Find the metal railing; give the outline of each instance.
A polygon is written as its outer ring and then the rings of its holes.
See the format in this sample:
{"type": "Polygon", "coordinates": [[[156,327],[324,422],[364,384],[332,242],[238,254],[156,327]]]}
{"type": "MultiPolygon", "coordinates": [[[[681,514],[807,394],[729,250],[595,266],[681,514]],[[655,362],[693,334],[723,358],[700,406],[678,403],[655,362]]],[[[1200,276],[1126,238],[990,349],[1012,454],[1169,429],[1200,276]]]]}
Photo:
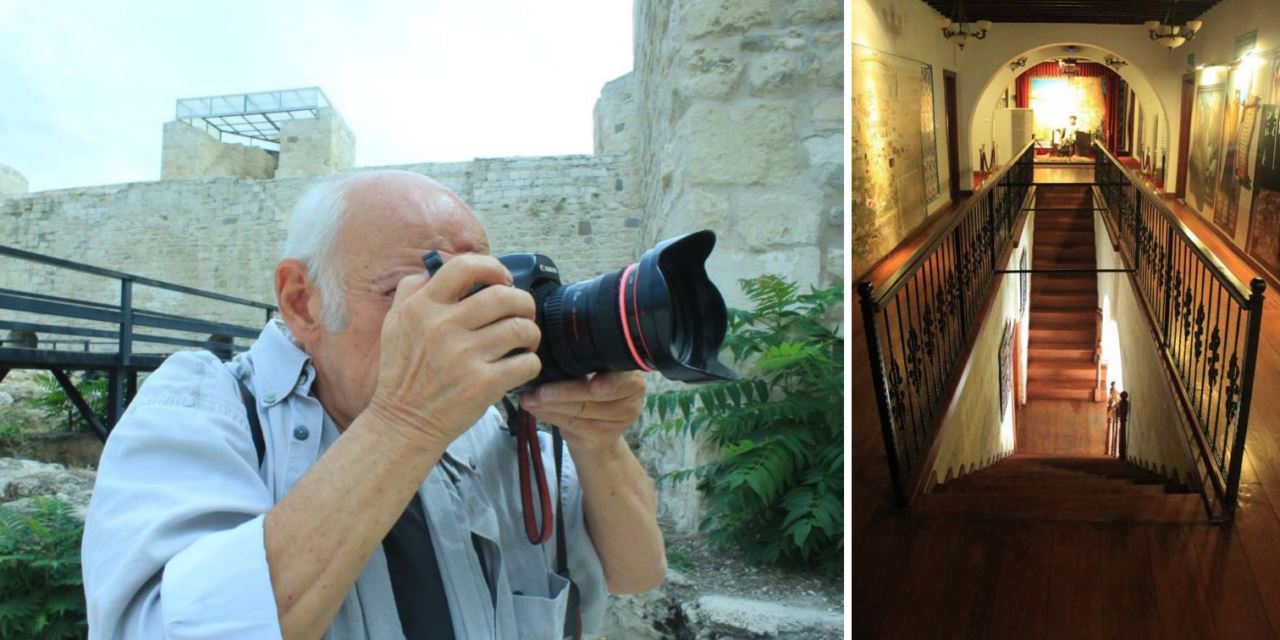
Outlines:
{"type": "Polygon", "coordinates": [[[1192,437],[1219,500],[1229,510],[1236,506],[1249,417],[1266,281],[1255,277],[1247,288],[1198,238],[1143,181],[1137,178],[1104,149],[1096,146],[1095,176],[1106,203],[1104,213],[1118,231],[1123,256],[1133,270],[1133,283],[1148,311],[1183,410],[1192,427],[1192,437]]]}
{"type": "Polygon", "coordinates": [[[119,281],[119,302],[115,305],[18,290],[0,289],[0,309],[33,316],[26,321],[0,319],[0,330],[10,331],[10,339],[0,343],[0,380],[12,369],[48,369],[90,424],[104,440],[136,389],[138,372],[156,369],[169,353],[148,353],[135,350],[135,342],[182,348],[205,348],[228,357],[248,346],[234,343],[236,339],[252,340],[258,336],[261,328],[181,316],[138,308],[132,300],[135,285],[204,298],[262,311],[268,321],[277,309],[272,305],[197,289],[0,245],[0,257],[12,258],[119,281]],[[109,378],[106,420],[93,414],[66,375],[67,370],[106,370],[109,378]],[[196,333],[203,337],[187,337],[140,332],[140,328],[180,333],[196,333]],[[83,344],[85,349],[59,350],[55,345],[63,343],[83,344]],[[111,347],[109,351],[88,348],[92,346],[111,347]]]}
{"type": "Polygon", "coordinates": [[[1029,143],[999,172],[992,177],[941,224],[881,283],[864,280],[858,284],[873,381],[892,487],[897,504],[906,505],[921,479],[924,460],[936,435],[942,409],[967,344],[971,342],[980,320],[981,306],[996,275],[997,260],[1011,240],[1013,228],[1033,178],[1033,148],[1029,143]]]}

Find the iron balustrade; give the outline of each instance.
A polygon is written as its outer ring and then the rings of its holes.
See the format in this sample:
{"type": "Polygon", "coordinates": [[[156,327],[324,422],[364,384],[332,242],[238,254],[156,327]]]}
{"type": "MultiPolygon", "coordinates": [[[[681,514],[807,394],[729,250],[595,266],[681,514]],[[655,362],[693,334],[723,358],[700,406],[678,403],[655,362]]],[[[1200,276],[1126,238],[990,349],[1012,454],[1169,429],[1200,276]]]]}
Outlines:
{"type": "Polygon", "coordinates": [[[973,338],[980,320],[981,306],[996,276],[997,261],[1013,237],[1013,228],[1033,179],[1033,148],[1029,143],[998,173],[991,177],[919,246],[888,278],[878,285],[865,279],[858,286],[878,409],[892,487],[897,504],[906,505],[920,480],[925,458],[936,434],[948,388],[953,384],[963,351],[973,338]]]}
{"type": "Polygon", "coordinates": [[[1247,288],[1196,236],[1151,189],[1101,147],[1096,147],[1095,172],[1106,206],[1103,214],[1118,231],[1123,257],[1133,269],[1132,280],[1149,313],[1185,415],[1192,424],[1192,440],[1197,446],[1217,496],[1228,510],[1236,507],[1248,425],[1266,281],[1255,277],[1247,288]]]}
{"type": "Polygon", "coordinates": [[[261,328],[187,317],[137,308],[132,299],[135,285],[195,296],[261,311],[269,322],[277,308],[272,305],[170,283],[0,245],[0,256],[112,279],[119,280],[119,303],[115,305],[25,291],[0,289],[0,310],[39,316],[43,322],[0,320],[0,329],[11,331],[11,338],[0,343],[0,381],[11,369],[30,368],[49,369],[77,408],[103,439],[123,412],[125,405],[136,389],[138,372],[156,369],[168,354],[137,352],[134,347],[135,342],[204,349],[227,355],[246,349],[246,345],[234,343],[236,339],[252,340],[258,336],[261,328]],[[106,420],[94,414],[66,375],[65,370],[106,370],[109,378],[106,420]],[[190,338],[169,336],[137,331],[139,327],[184,333],[209,334],[209,338],[190,338]],[[13,332],[36,334],[40,336],[34,345],[12,337],[13,332]],[[55,345],[68,343],[85,346],[83,350],[59,350],[55,345]],[[89,349],[91,345],[115,347],[109,352],[89,349]],[[76,326],[86,323],[101,323],[109,327],[76,326]],[[79,340],[65,340],[62,336],[79,336],[79,340]],[[227,341],[214,340],[215,335],[227,341]]]}

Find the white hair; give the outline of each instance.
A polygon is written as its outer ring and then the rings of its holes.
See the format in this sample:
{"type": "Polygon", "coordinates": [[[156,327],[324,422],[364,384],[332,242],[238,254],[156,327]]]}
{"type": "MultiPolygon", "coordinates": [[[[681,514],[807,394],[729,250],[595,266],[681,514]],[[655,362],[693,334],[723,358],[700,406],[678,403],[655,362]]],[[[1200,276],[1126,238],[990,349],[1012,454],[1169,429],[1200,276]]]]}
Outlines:
{"type": "Polygon", "coordinates": [[[350,181],[349,177],[325,180],[310,187],[294,206],[289,222],[282,258],[299,260],[307,264],[307,276],[316,286],[322,298],[322,324],[325,330],[334,333],[341,331],[346,325],[346,294],[341,281],[342,266],[337,255],[338,232],[346,213],[347,204],[346,191],[350,181]]]}

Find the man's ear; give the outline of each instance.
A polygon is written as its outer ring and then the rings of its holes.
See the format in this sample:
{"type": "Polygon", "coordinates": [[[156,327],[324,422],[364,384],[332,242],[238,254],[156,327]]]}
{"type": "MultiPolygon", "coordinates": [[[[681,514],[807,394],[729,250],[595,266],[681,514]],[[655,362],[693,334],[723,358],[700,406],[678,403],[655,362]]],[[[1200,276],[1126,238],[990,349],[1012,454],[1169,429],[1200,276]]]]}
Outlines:
{"type": "Polygon", "coordinates": [[[277,264],[275,272],[275,290],[281,318],[294,337],[302,344],[312,344],[318,340],[322,331],[321,311],[322,307],[319,292],[307,276],[307,266],[302,261],[290,258],[283,260],[277,264]]]}

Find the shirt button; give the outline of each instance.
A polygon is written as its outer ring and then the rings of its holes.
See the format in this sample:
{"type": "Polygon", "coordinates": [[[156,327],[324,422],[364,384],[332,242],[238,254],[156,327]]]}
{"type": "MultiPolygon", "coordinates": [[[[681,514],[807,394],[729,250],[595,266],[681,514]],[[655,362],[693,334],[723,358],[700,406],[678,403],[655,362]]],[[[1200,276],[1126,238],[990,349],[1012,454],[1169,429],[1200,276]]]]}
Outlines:
{"type": "Polygon", "coordinates": [[[304,426],[299,426],[294,429],[293,434],[296,440],[305,441],[309,436],[309,429],[304,426]]]}
{"type": "Polygon", "coordinates": [[[268,393],[264,396],[263,401],[267,404],[273,404],[276,400],[276,395],[268,393]]]}
{"type": "Polygon", "coordinates": [[[301,386],[305,383],[307,376],[305,371],[299,375],[296,386],[301,386]]]}

